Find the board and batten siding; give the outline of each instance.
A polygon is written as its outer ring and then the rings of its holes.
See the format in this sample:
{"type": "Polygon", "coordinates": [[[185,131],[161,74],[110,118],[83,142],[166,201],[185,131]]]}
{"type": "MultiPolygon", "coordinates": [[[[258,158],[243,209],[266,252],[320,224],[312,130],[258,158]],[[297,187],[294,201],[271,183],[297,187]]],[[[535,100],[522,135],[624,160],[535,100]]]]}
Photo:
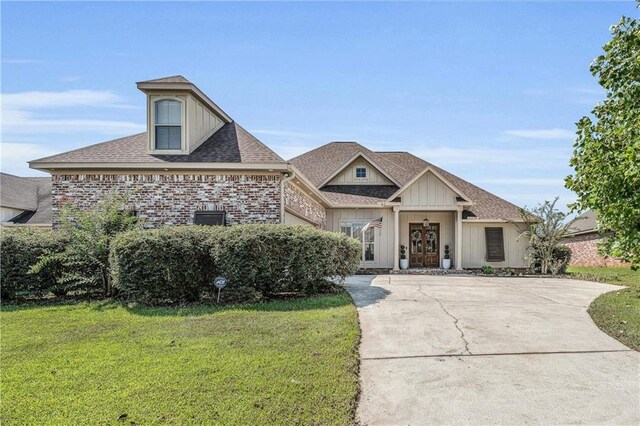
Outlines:
{"type": "Polygon", "coordinates": [[[424,219],[428,218],[430,223],[438,223],[440,227],[439,256],[439,266],[441,266],[444,255],[444,249],[445,245],[449,245],[450,257],[452,261],[452,265],[455,265],[455,212],[400,212],[400,245],[405,245],[407,248],[407,258],[409,255],[409,223],[423,223],[424,219]]]}
{"type": "Polygon", "coordinates": [[[406,189],[400,195],[403,207],[424,207],[425,209],[432,208],[448,208],[455,209],[457,205],[457,194],[448,186],[432,173],[428,171],[406,189]]]}
{"type": "Polygon", "coordinates": [[[359,157],[352,162],[334,177],[329,181],[328,185],[394,185],[388,178],[362,157],[359,157]],[[360,167],[364,167],[367,171],[367,178],[356,178],[356,168],[360,167]]]}
{"type": "Polygon", "coordinates": [[[391,209],[373,209],[328,209],[326,229],[335,232],[340,232],[340,226],[341,222],[357,221],[367,222],[382,217],[382,227],[374,230],[375,236],[374,261],[361,262],[361,267],[366,268],[393,268],[393,243],[394,239],[393,220],[393,213],[391,209]]]}
{"type": "Polygon", "coordinates": [[[205,141],[214,133],[224,125],[224,121],[210,110],[201,102],[190,94],[187,98],[187,118],[188,128],[187,141],[189,148],[191,153],[205,141]]]}
{"type": "Polygon", "coordinates": [[[517,240],[520,232],[515,224],[502,222],[489,223],[485,222],[481,223],[463,222],[462,245],[463,268],[480,268],[485,265],[501,268],[505,267],[522,268],[527,267],[524,257],[529,243],[524,239],[517,240]],[[505,260],[502,262],[488,262],[486,259],[486,250],[485,227],[499,227],[503,228],[505,260]]]}

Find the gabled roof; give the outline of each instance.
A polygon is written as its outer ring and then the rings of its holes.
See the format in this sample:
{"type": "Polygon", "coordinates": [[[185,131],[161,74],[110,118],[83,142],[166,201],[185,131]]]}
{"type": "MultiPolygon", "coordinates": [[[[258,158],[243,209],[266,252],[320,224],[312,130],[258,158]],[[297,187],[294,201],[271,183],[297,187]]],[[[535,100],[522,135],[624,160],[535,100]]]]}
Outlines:
{"type": "MultiPolygon", "coordinates": [[[[374,152],[355,142],[332,142],[301,155],[290,160],[314,185],[319,186],[329,177],[347,166],[355,155],[360,152],[369,158],[401,186],[395,190],[402,188],[428,169],[440,175],[452,185],[466,196],[473,205],[467,209],[466,217],[472,217],[479,220],[520,220],[520,214],[517,206],[481,188],[407,152],[374,152]]],[[[348,194],[340,193],[328,193],[325,188],[320,188],[328,199],[336,204],[373,205],[385,200],[376,197],[364,196],[354,192],[348,194]]]]}
{"type": "Polygon", "coordinates": [[[323,194],[332,204],[341,205],[349,204],[356,205],[373,205],[382,203],[388,200],[388,198],[398,190],[398,187],[394,185],[326,185],[320,190],[323,194]]]}
{"type": "Polygon", "coordinates": [[[0,173],[0,206],[24,211],[25,212],[10,220],[16,223],[27,224],[51,224],[52,218],[51,195],[51,177],[20,177],[4,173],[0,173]]]}
{"type": "Polygon", "coordinates": [[[42,164],[69,163],[149,163],[153,164],[172,163],[284,163],[283,159],[243,128],[236,123],[232,122],[224,125],[189,155],[161,155],[151,154],[147,152],[148,137],[146,132],[92,145],[71,151],[35,160],[30,162],[31,166],[35,168],[42,164]]]}

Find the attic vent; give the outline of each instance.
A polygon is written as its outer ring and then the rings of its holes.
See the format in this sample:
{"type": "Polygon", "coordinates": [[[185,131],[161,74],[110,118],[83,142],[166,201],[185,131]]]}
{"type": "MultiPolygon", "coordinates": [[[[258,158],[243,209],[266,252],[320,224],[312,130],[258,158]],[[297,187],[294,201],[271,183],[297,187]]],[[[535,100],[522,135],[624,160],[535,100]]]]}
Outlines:
{"type": "Polygon", "coordinates": [[[501,262],[505,260],[504,246],[503,231],[503,227],[485,227],[486,251],[486,260],[489,262],[501,262]]]}
{"type": "Polygon", "coordinates": [[[217,226],[226,226],[226,211],[196,211],[194,217],[194,224],[198,225],[217,226]]]}

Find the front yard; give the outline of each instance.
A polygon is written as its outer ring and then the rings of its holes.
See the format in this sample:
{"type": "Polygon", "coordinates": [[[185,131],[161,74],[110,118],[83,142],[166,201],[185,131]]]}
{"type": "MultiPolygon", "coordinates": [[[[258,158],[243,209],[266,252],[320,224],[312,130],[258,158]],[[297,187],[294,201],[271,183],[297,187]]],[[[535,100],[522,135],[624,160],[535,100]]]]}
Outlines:
{"type": "Polygon", "coordinates": [[[4,306],[0,315],[2,362],[1,381],[2,395],[1,424],[70,424],[125,423],[256,424],[348,424],[352,422],[358,390],[358,353],[359,329],[356,311],[348,295],[343,293],[290,301],[282,301],[222,308],[203,306],[188,308],[127,307],[113,302],[96,302],[54,306],[32,305],[4,306]]]}
{"type": "Polygon", "coordinates": [[[593,301],[589,309],[589,314],[600,329],[635,350],[640,350],[640,271],[633,271],[628,268],[582,267],[570,267],[568,270],[570,277],[575,278],[602,282],[629,287],[622,290],[604,294],[593,301]]]}

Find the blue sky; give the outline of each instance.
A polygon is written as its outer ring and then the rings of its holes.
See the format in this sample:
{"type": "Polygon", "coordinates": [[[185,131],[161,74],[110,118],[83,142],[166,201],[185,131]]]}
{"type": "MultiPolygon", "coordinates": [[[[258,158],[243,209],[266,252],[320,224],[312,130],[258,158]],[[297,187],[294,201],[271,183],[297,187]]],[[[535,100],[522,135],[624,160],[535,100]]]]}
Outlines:
{"type": "Polygon", "coordinates": [[[587,69],[609,37],[608,27],[625,15],[639,13],[632,2],[442,3],[2,3],[2,171],[22,175],[39,175],[27,167],[25,161],[145,130],[144,95],[135,88],[136,81],[178,74],[185,75],[242,125],[286,159],[333,140],[355,140],[374,150],[408,150],[517,204],[531,206],[558,195],[564,205],[574,196],[562,186],[568,172],[575,122],[605,96],[587,69]]]}

